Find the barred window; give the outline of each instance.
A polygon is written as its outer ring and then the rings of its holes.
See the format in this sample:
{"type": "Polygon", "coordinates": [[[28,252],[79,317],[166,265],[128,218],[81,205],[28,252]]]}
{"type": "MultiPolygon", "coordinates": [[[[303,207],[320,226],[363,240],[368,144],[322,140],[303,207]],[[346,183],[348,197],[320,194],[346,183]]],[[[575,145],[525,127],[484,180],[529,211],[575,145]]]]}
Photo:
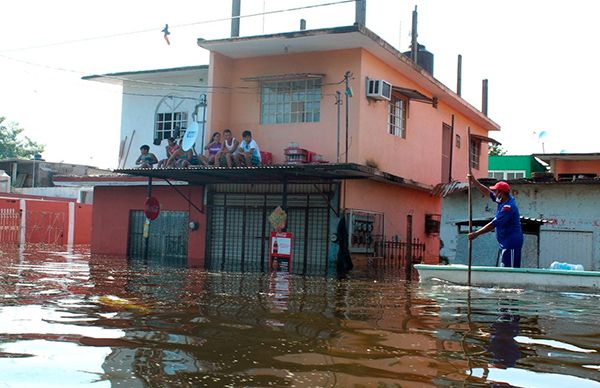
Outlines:
{"type": "Polygon", "coordinates": [[[188,117],[188,112],[172,112],[170,113],[156,113],[155,130],[155,139],[159,139],[162,140],[170,137],[181,138],[187,129],[188,117]]]}
{"type": "Polygon", "coordinates": [[[392,97],[389,103],[388,126],[388,132],[393,135],[403,138],[407,137],[406,136],[406,108],[407,104],[405,99],[399,96],[392,94],[392,97]]]}
{"type": "Polygon", "coordinates": [[[275,124],[309,122],[316,122],[320,121],[321,78],[288,81],[268,82],[263,82],[261,89],[261,124],[275,124]]]}
{"type": "Polygon", "coordinates": [[[475,139],[471,139],[470,144],[470,159],[471,167],[478,170],[480,165],[481,142],[482,141],[475,139]]]}

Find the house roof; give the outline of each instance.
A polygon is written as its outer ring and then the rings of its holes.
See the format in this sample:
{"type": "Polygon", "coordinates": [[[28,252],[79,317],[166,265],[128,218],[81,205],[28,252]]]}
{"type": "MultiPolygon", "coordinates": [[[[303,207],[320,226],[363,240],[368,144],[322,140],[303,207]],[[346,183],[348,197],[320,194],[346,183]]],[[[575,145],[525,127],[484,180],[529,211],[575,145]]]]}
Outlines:
{"type": "Polygon", "coordinates": [[[380,171],[374,168],[353,163],[325,163],[321,164],[303,164],[277,165],[253,167],[232,167],[196,166],[192,168],[128,169],[114,170],[118,173],[154,178],[184,181],[195,184],[229,183],[233,181],[240,183],[252,183],[292,181],[298,182],[353,179],[368,179],[378,182],[392,184],[423,191],[431,192],[432,187],[427,185],[380,171]]]}
{"type": "Polygon", "coordinates": [[[534,154],[533,156],[540,159],[545,162],[548,163],[553,160],[562,160],[579,161],[583,161],[600,160],[600,153],[560,153],[556,154],[534,154]]]}
{"type": "Polygon", "coordinates": [[[361,25],[309,30],[245,37],[241,37],[213,40],[198,39],[198,45],[203,48],[235,59],[289,54],[306,52],[327,51],[356,48],[363,48],[406,75],[421,87],[431,93],[438,101],[443,102],[488,130],[499,130],[500,126],[462,98],[373,32],[361,25]]]}
{"type": "Polygon", "coordinates": [[[170,68],[135,71],[120,72],[97,75],[91,75],[82,77],[83,80],[89,80],[113,84],[122,85],[124,80],[144,80],[151,78],[163,77],[169,74],[176,74],[179,76],[183,76],[188,75],[193,76],[197,75],[198,70],[207,70],[209,65],[198,65],[196,66],[190,66],[170,68]]]}

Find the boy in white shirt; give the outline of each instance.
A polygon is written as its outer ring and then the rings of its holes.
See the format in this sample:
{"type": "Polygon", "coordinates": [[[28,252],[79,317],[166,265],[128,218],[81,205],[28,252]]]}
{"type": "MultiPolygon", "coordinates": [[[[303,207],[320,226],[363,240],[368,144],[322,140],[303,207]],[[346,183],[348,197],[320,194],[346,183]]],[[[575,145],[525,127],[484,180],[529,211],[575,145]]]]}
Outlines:
{"type": "Polygon", "coordinates": [[[261,159],[260,150],[257,143],[252,139],[252,135],[249,130],[245,130],[242,134],[243,140],[239,145],[236,152],[237,166],[259,166],[261,163],[261,159]]]}

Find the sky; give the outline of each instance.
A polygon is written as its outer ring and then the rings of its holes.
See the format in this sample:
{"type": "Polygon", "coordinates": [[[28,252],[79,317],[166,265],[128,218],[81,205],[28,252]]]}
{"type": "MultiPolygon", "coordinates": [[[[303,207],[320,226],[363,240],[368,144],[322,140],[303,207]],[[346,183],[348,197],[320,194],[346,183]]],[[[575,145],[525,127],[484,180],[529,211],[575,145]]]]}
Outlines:
{"type": "MultiPolygon", "coordinates": [[[[226,20],[231,14],[231,0],[102,0],[20,0],[0,2],[0,115],[24,128],[24,134],[47,147],[42,157],[49,161],[91,165],[103,168],[116,168],[118,156],[121,106],[121,90],[119,86],[81,80],[86,75],[208,64],[208,52],[196,45],[197,38],[217,39],[230,37],[230,21],[226,20]],[[165,43],[161,29],[169,23],[171,46],[165,43]]],[[[367,0],[367,27],[401,51],[409,50],[412,10],[418,6],[418,41],[435,55],[434,77],[456,91],[457,55],[462,54],[462,97],[475,107],[480,108],[482,79],[489,79],[488,116],[503,128],[491,134],[509,154],[600,152],[595,91],[600,89],[600,56],[596,51],[596,39],[600,34],[600,2],[584,0],[526,0],[483,1],[479,0],[367,0]]],[[[354,21],[354,2],[241,19],[241,36],[298,30],[300,18],[307,19],[307,29],[351,25],[354,21]]],[[[336,0],[241,0],[241,14],[245,15],[340,1],[336,0]]]]}

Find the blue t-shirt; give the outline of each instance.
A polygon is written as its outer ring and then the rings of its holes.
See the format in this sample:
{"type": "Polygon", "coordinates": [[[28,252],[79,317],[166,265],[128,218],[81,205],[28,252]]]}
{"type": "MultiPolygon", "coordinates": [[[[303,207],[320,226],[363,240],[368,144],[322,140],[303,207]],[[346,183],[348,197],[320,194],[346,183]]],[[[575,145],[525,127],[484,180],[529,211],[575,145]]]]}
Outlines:
{"type": "MultiPolygon", "coordinates": [[[[509,195],[508,201],[498,204],[496,214],[492,222],[495,227],[497,240],[501,249],[518,249],[522,248],[523,242],[523,235],[521,226],[519,209],[513,196],[509,195]]],[[[490,193],[490,197],[494,202],[496,198],[493,193],[490,193]]]]}

